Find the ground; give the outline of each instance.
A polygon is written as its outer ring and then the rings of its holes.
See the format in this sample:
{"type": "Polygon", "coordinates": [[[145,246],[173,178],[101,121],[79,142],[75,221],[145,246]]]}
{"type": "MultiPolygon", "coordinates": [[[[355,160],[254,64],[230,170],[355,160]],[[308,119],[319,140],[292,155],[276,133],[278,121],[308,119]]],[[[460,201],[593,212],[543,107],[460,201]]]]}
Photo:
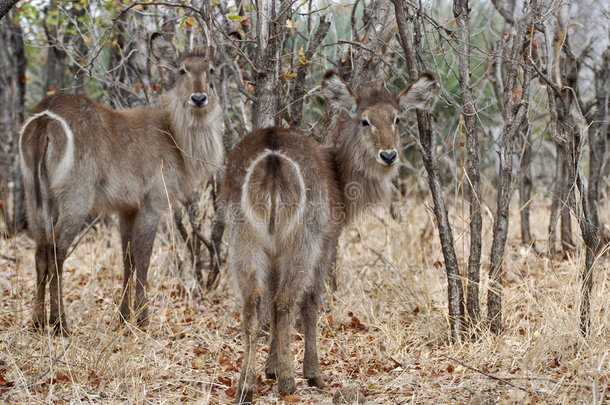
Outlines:
{"type": "MultiPolygon", "coordinates": [[[[338,292],[328,295],[319,322],[319,354],[327,389],[309,388],[301,374],[303,343],[298,332],[293,346],[298,392],[283,402],[319,404],[492,403],[605,403],[610,400],[610,276],[607,257],[597,258],[592,303],[591,337],[584,339],[579,332],[579,272],[585,262],[581,246],[564,259],[549,259],[545,252],[549,201],[543,198],[532,202],[532,219],[537,251],[523,246],[518,238],[518,208],[511,210],[511,226],[504,264],[503,331],[497,336],[484,331],[477,342],[458,344],[449,343],[446,303],[446,276],[431,207],[413,200],[403,204],[404,221],[400,224],[384,214],[345,230],[339,251],[338,292]]],[[[235,292],[225,268],[217,290],[199,294],[180,241],[175,241],[170,223],[158,235],[149,273],[152,322],[145,331],[128,324],[119,328],[118,310],[122,273],[117,230],[111,221],[88,232],[65,264],[64,293],[72,335],[66,338],[32,332],[30,322],[34,292],[34,243],[24,235],[0,242],[1,309],[0,316],[0,399],[8,403],[121,403],[148,404],[177,403],[226,404],[234,401],[242,354],[239,314],[235,292]]],[[[273,381],[264,380],[265,337],[262,333],[258,351],[259,390],[256,404],[282,404],[273,381]]],[[[452,208],[456,247],[463,269],[468,253],[466,207],[452,208]]],[[[491,213],[484,211],[482,283],[486,287],[491,239],[491,213]]],[[[481,302],[486,302],[486,290],[482,287],[481,302]]]]}

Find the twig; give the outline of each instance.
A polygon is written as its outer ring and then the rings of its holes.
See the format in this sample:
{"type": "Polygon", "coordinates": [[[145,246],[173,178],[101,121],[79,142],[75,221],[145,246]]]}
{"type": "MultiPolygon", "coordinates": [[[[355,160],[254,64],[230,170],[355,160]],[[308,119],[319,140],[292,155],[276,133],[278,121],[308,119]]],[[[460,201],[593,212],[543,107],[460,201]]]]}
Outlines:
{"type": "Polygon", "coordinates": [[[33,380],[36,382],[31,383],[29,386],[31,387],[35,385],[35,383],[48,374],[49,374],[57,362],[60,361],[63,356],[71,345],[72,341],[73,340],[69,340],[67,345],[57,357],[53,359],[52,363],[46,371],[39,375],[33,380]]]}
{"type": "Polygon", "coordinates": [[[459,360],[449,356],[442,354],[439,355],[449,360],[453,361],[471,370],[479,373],[485,376],[490,379],[501,382],[514,388],[516,388],[527,393],[536,395],[540,395],[540,393],[533,391],[527,390],[529,389],[514,384],[504,378],[496,376],[474,367],[467,364],[459,360]]]}
{"type": "Polygon", "coordinates": [[[128,11],[133,8],[137,6],[164,6],[169,7],[184,8],[192,11],[198,15],[204,17],[201,15],[201,11],[191,6],[184,4],[171,3],[163,2],[134,2],[127,7],[122,10],[113,20],[112,26],[107,29],[104,34],[103,37],[98,46],[98,49],[93,57],[82,69],[83,70],[89,69],[92,65],[94,61],[98,58],[108,40],[109,34],[116,26],[121,17],[128,11]]]}
{"type": "Polygon", "coordinates": [[[191,227],[193,232],[198,238],[208,249],[208,250],[212,251],[215,249],[214,248],[211,242],[207,240],[200,230],[195,227],[191,227]]]}
{"type": "Polygon", "coordinates": [[[66,254],[66,260],[72,253],[88,232],[99,220],[103,214],[99,214],[87,227],[82,233],[81,235],[73,245],[70,251],[66,254]]]}
{"type": "Polygon", "coordinates": [[[0,258],[10,261],[15,262],[15,263],[19,261],[20,259],[20,258],[15,256],[15,257],[2,254],[0,254],[0,258]]]}
{"type": "Polygon", "coordinates": [[[534,69],[539,77],[551,87],[556,95],[560,95],[561,91],[552,80],[541,71],[531,57],[528,58],[530,64],[534,69]]]}
{"type": "Polygon", "coordinates": [[[365,51],[369,52],[379,59],[383,64],[397,76],[401,77],[401,74],[393,65],[389,63],[377,52],[375,50],[368,47],[359,42],[343,40],[339,40],[335,43],[329,44],[325,44],[324,47],[332,46],[336,46],[336,44],[345,44],[350,45],[354,47],[357,47],[365,51]]]}

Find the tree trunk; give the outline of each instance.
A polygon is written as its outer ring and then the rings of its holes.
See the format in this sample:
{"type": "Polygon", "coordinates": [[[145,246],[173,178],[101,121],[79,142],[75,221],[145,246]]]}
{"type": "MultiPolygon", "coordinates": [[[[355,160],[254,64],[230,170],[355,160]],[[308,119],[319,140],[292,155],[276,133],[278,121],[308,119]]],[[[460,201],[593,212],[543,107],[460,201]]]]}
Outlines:
{"type": "MultiPolygon", "coordinates": [[[[431,113],[418,110],[417,115],[420,138],[422,149],[422,157],[428,176],[429,184],[433,198],[435,215],[438,223],[438,229],[444,258],[448,281],[448,307],[451,335],[453,342],[461,342],[465,334],[465,326],[464,295],[457,258],[455,251],[452,230],[449,223],[447,210],[442,192],[442,188],[439,178],[439,167],[436,152],[436,145],[433,130],[431,113]]],[[[421,72],[415,49],[407,25],[407,18],[406,5],[400,0],[393,0],[400,37],[404,51],[411,80],[415,80],[421,72]]]]}
{"type": "MultiPolygon", "coordinates": [[[[510,47],[510,53],[507,59],[507,73],[504,85],[504,106],[505,122],[502,132],[500,150],[500,169],[496,211],[494,216],[493,237],[490,258],[490,281],[491,285],[488,294],[488,320],[491,331],[496,334],[500,332],[502,324],[501,309],[502,275],[503,271],[502,267],[509,223],[508,218],[510,201],[512,190],[512,145],[526,118],[529,105],[529,91],[531,76],[531,69],[528,65],[523,67],[522,98],[518,101],[514,95],[519,93],[514,90],[519,90],[520,64],[523,56],[525,35],[530,26],[531,12],[526,10],[526,14],[516,25],[509,39],[510,47]]],[[[524,49],[528,54],[529,45],[524,49]]]]}
{"type": "Polygon", "coordinates": [[[23,106],[25,97],[25,75],[26,63],[22,29],[9,17],[0,20],[0,107],[0,149],[0,203],[0,211],[7,226],[7,231],[10,236],[24,229],[26,225],[23,198],[23,191],[18,162],[18,134],[20,126],[24,118],[23,106]]]}
{"type": "Polygon", "coordinates": [[[326,16],[322,16],[318,27],[312,38],[310,40],[307,49],[304,54],[304,57],[297,70],[297,75],[294,82],[294,90],[291,101],[289,104],[291,112],[289,120],[289,125],[292,127],[298,128],[301,124],[303,112],[303,105],[305,94],[306,94],[305,83],[306,76],[308,72],[311,60],[315,52],[327,34],[331,24],[330,15],[326,16]]]}
{"type": "MultiPolygon", "coordinates": [[[[67,59],[67,55],[64,50],[60,48],[57,27],[49,27],[45,22],[43,25],[46,36],[49,46],[47,49],[46,72],[45,78],[44,93],[54,93],[64,89],[65,85],[67,59]]],[[[48,12],[48,8],[45,8],[45,13],[48,12]]]]}
{"type": "Polygon", "coordinates": [[[573,189],[574,183],[567,180],[570,174],[568,171],[568,163],[565,154],[562,154],[561,162],[560,191],[560,214],[561,224],[560,228],[561,242],[561,247],[564,255],[568,254],[574,247],[572,236],[571,217],[569,201],[573,198],[573,189]]]}
{"type": "MultiPolygon", "coordinates": [[[[85,78],[87,74],[82,68],[87,58],[88,48],[85,42],[83,35],[75,34],[70,36],[68,41],[72,42],[75,52],[74,57],[75,61],[70,64],[70,71],[72,78],[71,88],[70,92],[76,94],[84,94],[85,78]]],[[[86,15],[86,9],[83,7],[79,9],[73,6],[70,11],[71,16],[75,22],[86,15]]]]}
{"type": "Polygon", "coordinates": [[[365,13],[369,18],[365,25],[364,30],[363,39],[360,47],[352,51],[353,60],[352,67],[348,82],[351,88],[358,93],[363,87],[369,86],[373,78],[378,71],[378,67],[381,61],[376,53],[370,51],[373,50],[378,51],[384,47],[386,41],[382,40],[382,34],[386,27],[388,18],[390,14],[391,5],[389,0],[372,0],[365,13]]]}
{"type": "Polygon", "coordinates": [[[519,188],[520,206],[520,219],[522,243],[526,246],[536,249],[534,241],[531,234],[530,213],[530,207],[532,195],[533,182],[531,168],[532,154],[531,129],[526,119],[525,128],[520,131],[522,139],[522,150],[520,162],[520,171],[521,175],[519,188]]]}
{"type": "Polygon", "coordinates": [[[566,183],[566,189],[570,190],[565,201],[567,208],[573,211],[578,219],[586,250],[585,264],[581,272],[581,287],[580,328],[583,335],[587,336],[590,329],[590,296],[593,285],[593,267],[599,246],[597,230],[593,223],[591,211],[589,206],[587,186],[579,169],[579,164],[582,146],[582,136],[571,113],[572,102],[574,97],[574,89],[577,89],[578,67],[574,56],[568,46],[566,39],[566,31],[559,13],[557,13],[555,35],[552,46],[547,48],[548,72],[554,71],[552,79],[537,69],[538,75],[547,85],[547,96],[549,109],[551,116],[550,122],[553,139],[561,153],[567,170],[566,183]],[[575,190],[576,186],[580,193],[580,209],[575,200],[575,190]],[[550,66],[555,62],[555,70],[550,66]],[[554,48],[555,54],[550,51],[554,48]]]}
{"type": "Polygon", "coordinates": [[[588,125],[589,155],[589,186],[587,198],[591,217],[591,223],[597,230],[599,237],[598,243],[602,246],[610,242],[610,236],[600,216],[600,200],[602,195],[603,175],[602,171],[604,166],[608,164],[608,144],[606,135],[609,127],[609,111],[608,107],[609,97],[608,85],[610,82],[610,46],[608,46],[603,55],[602,63],[597,71],[595,71],[595,99],[591,107],[586,115],[588,125]]]}
{"type": "Polygon", "coordinates": [[[286,26],[285,21],[291,17],[291,2],[286,0],[280,2],[280,9],[276,13],[276,3],[272,0],[257,0],[256,5],[256,18],[257,46],[255,64],[259,67],[255,75],[255,96],[257,100],[253,106],[253,122],[254,128],[260,128],[277,125],[279,75],[281,71],[280,61],[286,37],[286,26]]]}
{"type": "Polygon", "coordinates": [[[587,199],[587,187],[579,172],[577,180],[581,196],[582,215],[579,219],[582,234],[586,249],[585,265],[581,274],[581,294],[580,317],[580,327],[581,333],[585,336],[589,335],[590,325],[590,297],[593,285],[593,266],[600,247],[598,233],[596,227],[592,224],[590,208],[587,199]]]}
{"type": "Polygon", "coordinates": [[[3,18],[10,10],[19,0],[0,0],[0,20],[4,19],[3,18]]]}
{"type": "Polygon", "coordinates": [[[469,14],[468,0],[454,0],[453,11],[458,27],[459,80],[461,85],[462,99],[462,114],[466,136],[467,158],[466,167],[468,192],[470,205],[470,251],[468,269],[467,308],[472,337],[479,322],[480,318],[479,288],[481,249],[482,244],[481,235],[482,226],[480,173],[479,164],[479,151],[478,132],[476,126],[477,114],[472,93],[470,77],[470,45],[469,14]]]}
{"type": "Polygon", "coordinates": [[[560,148],[556,146],[555,168],[554,185],[551,198],[550,216],[548,232],[549,248],[549,254],[552,258],[556,253],[556,244],[557,226],[559,219],[559,215],[561,204],[561,198],[560,198],[562,187],[562,179],[561,168],[562,156],[560,148]]]}

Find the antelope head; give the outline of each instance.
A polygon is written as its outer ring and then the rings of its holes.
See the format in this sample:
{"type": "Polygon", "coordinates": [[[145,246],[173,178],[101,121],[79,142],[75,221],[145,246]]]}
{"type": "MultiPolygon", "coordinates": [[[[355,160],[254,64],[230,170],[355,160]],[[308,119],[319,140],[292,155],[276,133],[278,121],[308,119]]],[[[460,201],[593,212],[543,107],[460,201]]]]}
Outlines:
{"type": "Polygon", "coordinates": [[[435,86],[435,81],[431,74],[425,73],[403,91],[395,96],[385,90],[368,88],[356,94],[336,72],[330,70],[324,74],[323,85],[324,93],[328,101],[341,113],[348,113],[352,121],[351,130],[351,141],[363,144],[366,162],[362,162],[363,164],[375,162],[385,168],[390,168],[396,165],[399,161],[400,150],[399,125],[400,120],[410,108],[425,108],[433,97],[435,86]]]}
{"type": "Polygon", "coordinates": [[[153,33],[150,39],[150,48],[152,56],[156,63],[164,70],[171,72],[173,84],[171,92],[173,97],[177,97],[185,109],[190,108],[196,111],[205,111],[207,106],[211,104],[211,100],[217,96],[212,79],[214,72],[212,47],[205,52],[201,51],[189,52],[179,55],[170,41],[162,33],[153,33]]]}

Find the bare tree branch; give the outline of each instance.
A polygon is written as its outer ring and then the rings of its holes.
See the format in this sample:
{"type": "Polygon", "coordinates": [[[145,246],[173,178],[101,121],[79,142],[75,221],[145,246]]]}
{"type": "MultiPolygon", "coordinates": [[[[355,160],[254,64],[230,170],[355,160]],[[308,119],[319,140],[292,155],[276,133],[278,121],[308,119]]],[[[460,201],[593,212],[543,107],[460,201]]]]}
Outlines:
{"type": "Polygon", "coordinates": [[[508,23],[515,24],[514,16],[515,0],[491,0],[497,10],[504,18],[508,23]]]}
{"type": "MultiPolygon", "coordinates": [[[[461,342],[465,333],[465,318],[463,290],[457,258],[455,250],[452,230],[449,223],[448,214],[443,195],[439,172],[432,118],[429,112],[418,110],[417,115],[419,132],[422,148],[422,157],[428,176],[428,180],[434,203],[434,210],[438,223],[438,228],[448,280],[448,310],[452,341],[461,342]]],[[[400,0],[393,0],[397,24],[408,67],[410,80],[415,80],[420,74],[421,70],[407,25],[407,15],[404,3],[400,0]]]]}
{"type": "Polygon", "coordinates": [[[298,68],[297,74],[294,85],[294,90],[291,104],[292,116],[290,124],[293,127],[299,127],[301,123],[303,110],[302,106],[305,93],[305,80],[308,70],[309,65],[314,53],[317,49],[328,32],[331,22],[329,16],[321,17],[319,25],[308,45],[307,51],[305,52],[301,63],[298,68]]]}
{"type": "Polygon", "coordinates": [[[478,131],[476,125],[477,117],[475,103],[473,98],[470,77],[470,46],[469,7],[468,0],[454,0],[453,12],[458,26],[458,36],[459,80],[461,85],[463,113],[462,117],[466,138],[467,156],[466,171],[468,178],[468,182],[470,209],[470,251],[468,267],[467,308],[471,326],[476,326],[480,319],[479,289],[481,250],[482,242],[481,237],[482,227],[481,196],[478,131]]]}
{"type": "MultiPolygon", "coordinates": [[[[490,330],[497,335],[500,331],[502,324],[501,305],[502,281],[504,254],[508,231],[508,212],[512,191],[512,147],[514,140],[526,117],[529,106],[529,99],[531,75],[531,69],[527,63],[523,67],[523,80],[520,86],[521,66],[519,62],[524,56],[524,39],[531,26],[531,10],[526,10],[526,15],[518,23],[510,35],[509,40],[511,44],[504,89],[505,122],[502,132],[499,154],[500,158],[500,170],[496,208],[493,227],[493,237],[490,258],[490,288],[488,292],[488,319],[490,330]]],[[[525,47],[527,52],[530,47],[525,47]]]]}

